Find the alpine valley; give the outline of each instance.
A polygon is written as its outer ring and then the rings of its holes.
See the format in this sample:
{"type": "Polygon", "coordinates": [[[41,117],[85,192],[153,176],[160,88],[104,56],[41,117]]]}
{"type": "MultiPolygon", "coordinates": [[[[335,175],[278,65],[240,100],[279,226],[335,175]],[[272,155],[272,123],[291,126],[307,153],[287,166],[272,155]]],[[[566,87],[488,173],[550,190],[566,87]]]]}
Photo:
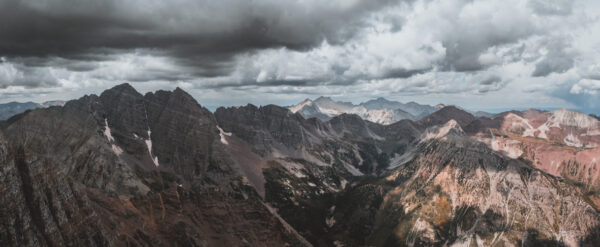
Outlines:
{"type": "Polygon", "coordinates": [[[356,105],[323,97],[287,107],[273,105],[218,108],[214,113],[199,105],[193,97],[181,89],[141,94],[128,84],[121,84],[98,95],[90,95],[58,105],[25,111],[0,122],[0,246],[600,246],[600,121],[594,116],[564,109],[554,111],[526,110],[494,114],[469,112],[454,106],[433,106],[389,101],[381,98],[356,105]]]}

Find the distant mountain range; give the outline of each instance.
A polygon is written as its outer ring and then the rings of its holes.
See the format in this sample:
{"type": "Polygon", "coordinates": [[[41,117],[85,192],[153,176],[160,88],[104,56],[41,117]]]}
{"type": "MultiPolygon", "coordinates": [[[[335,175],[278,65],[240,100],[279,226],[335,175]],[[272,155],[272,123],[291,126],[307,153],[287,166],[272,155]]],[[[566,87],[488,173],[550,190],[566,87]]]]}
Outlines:
{"type": "Polygon", "coordinates": [[[65,104],[65,101],[54,100],[56,101],[49,101],[42,103],[27,102],[23,103],[17,102],[12,102],[0,104],[0,120],[5,120],[17,114],[30,110],[38,108],[43,108],[53,106],[61,106],[65,104]]]}
{"type": "Polygon", "coordinates": [[[480,117],[454,106],[435,107],[377,99],[357,105],[321,98],[288,108],[273,105],[261,106],[219,107],[213,114],[182,89],[141,94],[128,84],[122,84],[97,95],[88,95],[58,107],[39,108],[15,115],[0,125],[0,246],[600,246],[600,122],[596,117],[565,109],[550,111],[511,111],[480,117]],[[376,111],[391,112],[392,116],[376,115],[376,111]]]}
{"type": "Polygon", "coordinates": [[[422,105],[414,102],[404,103],[386,100],[385,98],[379,98],[355,105],[349,102],[343,102],[335,101],[328,97],[320,97],[314,100],[307,99],[300,103],[288,108],[294,113],[298,113],[307,118],[315,117],[321,120],[326,121],[336,116],[343,114],[355,114],[366,120],[376,123],[387,125],[404,119],[413,120],[418,120],[440,109],[443,105],[434,106],[426,105],[422,105]]]}

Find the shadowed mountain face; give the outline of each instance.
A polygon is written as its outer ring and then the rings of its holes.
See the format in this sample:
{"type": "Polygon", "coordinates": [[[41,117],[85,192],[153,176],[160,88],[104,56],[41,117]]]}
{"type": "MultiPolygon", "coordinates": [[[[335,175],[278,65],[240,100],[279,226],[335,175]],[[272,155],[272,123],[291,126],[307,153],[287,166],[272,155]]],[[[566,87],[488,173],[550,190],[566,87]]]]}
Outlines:
{"type": "MultiPolygon", "coordinates": [[[[32,110],[0,123],[0,246],[13,246],[285,246],[514,246],[597,245],[600,221],[595,160],[597,119],[568,111],[544,112],[535,111],[513,112],[479,118],[452,106],[445,107],[417,121],[404,120],[385,125],[374,123],[354,114],[340,113],[320,121],[275,105],[220,108],[212,114],[181,89],[140,94],[126,83],[106,91],[99,96],[92,95],[68,102],[64,106],[32,110]],[[557,164],[557,156],[566,159],[557,164]]],[[[365,103],[364,108],[392,107],[398,102],[379,100],[365,103]]]]}
{"type": "Polygon", "coordinates": [[[2,246],[62,246],[173,245],[196,246],[235,245],[305,245],[304,241],[266,206],[254,190],[245,184],[243,178],[220,142],[215,120],[209,111],[199,105],[186,93],[179,89],[172,92],[161,91],[143,96],[128,85],[120,85],[98,96],[92,95],[67,103],[64,107],[36,110],[11,119],[6,125],[0,147],[0,185],[0,200],[3,206],[0,210],[0,239],[2,246]]]}

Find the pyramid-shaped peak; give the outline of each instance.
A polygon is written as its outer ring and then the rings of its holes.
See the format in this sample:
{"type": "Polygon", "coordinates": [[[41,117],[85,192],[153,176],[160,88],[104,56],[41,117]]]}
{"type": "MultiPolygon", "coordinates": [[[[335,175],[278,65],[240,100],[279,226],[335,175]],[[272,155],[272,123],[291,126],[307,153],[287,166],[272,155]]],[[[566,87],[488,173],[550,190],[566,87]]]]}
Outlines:
{"type": "Polygon", "coordinates": [[[104,91],[100,96],[102,99],[110,101],[114,101],[121,98],[125,97],[142,98],[143,96],[134,88],[128,83],[123,83],[104,91]]]}
{"type": "Polygon", "coordinates": [[[452,119],[456,121],[460,126],[465,127],[476,118],[473,115],[455,106],[450,106],[446,106],[439,110],[420,120],[419,123],[423,124],[425,127],[429,127],[446,123],[452,119]]]}
{"type": "Polygon", "coordinates": [[[128,83],[124,83],[117,85],[111,88],[106,91],[113,91],[128,92],[132,92],[138,93],[136,89],[128,83]]]}

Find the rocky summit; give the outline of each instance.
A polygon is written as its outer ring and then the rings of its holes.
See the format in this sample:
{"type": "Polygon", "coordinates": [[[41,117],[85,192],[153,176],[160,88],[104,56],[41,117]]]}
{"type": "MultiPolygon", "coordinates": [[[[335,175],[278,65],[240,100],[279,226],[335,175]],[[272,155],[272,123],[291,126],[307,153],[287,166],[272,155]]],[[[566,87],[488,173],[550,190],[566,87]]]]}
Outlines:
{"type": "Polygon", "coordinates": [[[357,105],[320,98],[287,108],[273,105],[219,108],[213,113],[197,103],[192,96],[180,89],[141,94],[128,84],[122,84],[97,95],[88,95],[60,106],[27,110],[0,123],[0,246],[600,246],[600,121],[595,117],[564,109],[550,112],[533,109],[475,116],[455,106],[435,107],[388,101],[382,98],[357,105]]]}

